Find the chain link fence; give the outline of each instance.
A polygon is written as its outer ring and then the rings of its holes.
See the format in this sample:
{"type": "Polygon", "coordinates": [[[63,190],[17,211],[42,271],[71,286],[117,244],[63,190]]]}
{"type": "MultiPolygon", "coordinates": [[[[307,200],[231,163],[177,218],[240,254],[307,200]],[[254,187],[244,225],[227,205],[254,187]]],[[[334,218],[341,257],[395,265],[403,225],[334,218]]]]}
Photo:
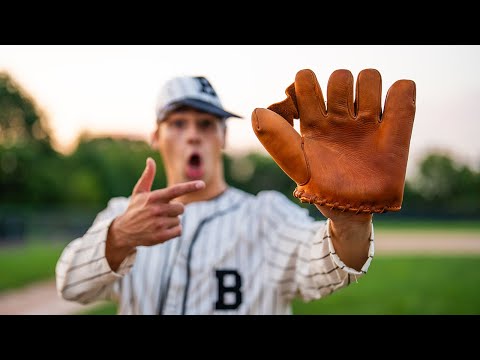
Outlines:
{"type": "Polygon", "coordinates": [[[46,208],[43,210],[31,210],[15,208],[0,208],[0,246],[7,245],[19,245],[24,244],[29,241],[62,241],[66,243],[77,237],[82,236],[91,225],[98,211],[73,209],[60,209],[46,208]]]}

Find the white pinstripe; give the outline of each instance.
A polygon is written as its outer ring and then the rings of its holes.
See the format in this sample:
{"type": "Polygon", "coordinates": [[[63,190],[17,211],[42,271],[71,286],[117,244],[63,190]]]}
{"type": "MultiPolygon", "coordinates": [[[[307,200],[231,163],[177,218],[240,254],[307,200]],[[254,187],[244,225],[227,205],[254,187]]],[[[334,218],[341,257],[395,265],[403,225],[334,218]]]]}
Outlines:
{"type": "MultiPolygon", "coordinates": [[[[355,274],[356,278],[361,277],[368,268],[373,257],[373,225],[369,259],[360,272],[346,267],[336,254],[329,237],[328,222],[315,220],[308,215],[308,211],[298,206],[277,191],[264,191],[255,196],[234,188],[229,189],[216,199],[188,204],[182,217],[184,224],[182,236],[152,247],[138,247],[136,252],[125,259],[116,272],[111,271],[105,257],[105,243],[108,227],[113,219],[127,209],[129,198],[112,198],[105,210],[99,213],[91,227],[83,237],[74,240],[65,248],[56,266],[57,288],[59,295],[67,299],[87,303],[102,299],[109,299],[119,301],[119,314],[157,314],[161,297],[165,297],[162,314],[180,314],[185,300],[185,314],[291,314],[290,302],[296,295],[306,300],[318,299],[349,284],[348,274],[355,274]],[[215,270],[236,270],[241,276],[242,303],[235,309],[215,309],[215,303],[218,299],[218,282],[215,270]],[[192,257],[188,263],[189,251],[192,257]]],[[[235,294],[227,291],[226,298],[235,294]]]]}

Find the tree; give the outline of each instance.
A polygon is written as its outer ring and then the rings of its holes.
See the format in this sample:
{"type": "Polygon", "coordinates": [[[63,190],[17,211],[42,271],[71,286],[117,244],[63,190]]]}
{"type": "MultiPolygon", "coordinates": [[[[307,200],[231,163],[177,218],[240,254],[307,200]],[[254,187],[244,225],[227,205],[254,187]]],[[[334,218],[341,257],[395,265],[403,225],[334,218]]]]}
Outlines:
{"type": "Polygon", "coordinates": [[[471,169],[466,165],[456,161],[446,154],[437,153],[433,153],[425,156],[419,167],[419,174],[414,183],[415,189],[425,200],[429,205],[430,210],[439,214],[458,217],[461,216],[476,216],[480,215],[480,173],[471,169]]]}
{"type": "Polygon", "coordinates": [[[39,108],[33,99],[8,73],[0,72],[0,204],[29,204],[58,202],[62,197],[60,184],[62,180],[58,175],[57,171],[61,166],[61,156],[51,147],[51,136],[46,117],[39,108]]]}
{"type": "Polygon", "coordinates": [[[32,97],[6,72],[0,72],[0,143],[6,147],[10,147],[14,145],[24,145],[34,143],[41,144],[40,148],[47,151],[51,150],[51,131],[49,127],[45,116],[38,107],[32,97]]]}
{"type": "Polygon", "coordinates": [[[136,182],[143,171],[147,157],[153,157],[157,163],[157,171],[152,188],[161,188],[167,185],[161,159],[158,153],[152,150],[146,141],[126,138],[100,137],[91,137],[85,134],[79,137],[78,145],[74,152],[66,158],[65,172],[65,179],[67,183],[65,202],[72,205],[91,206],[106,206],[107,202],[111,197],[120,196],[129,196],[136,182]]]}

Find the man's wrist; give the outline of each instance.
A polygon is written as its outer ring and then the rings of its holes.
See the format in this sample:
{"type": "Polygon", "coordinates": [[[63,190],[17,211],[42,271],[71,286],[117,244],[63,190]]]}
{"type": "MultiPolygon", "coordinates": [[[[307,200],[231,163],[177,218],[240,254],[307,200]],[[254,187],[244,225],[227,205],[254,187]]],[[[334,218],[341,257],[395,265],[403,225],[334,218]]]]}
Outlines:
{"type": "Polygon", "coordinates": [[[111,222],[107,235],[107,241],[112,249],[126,251],[131,250],[135,247],[130,243],[132,243],[124,233],[119,228],[118,223],[121,217],[117,217],[111,222]]]}
{"type": "Polygon", "coordinates": [[[331,221],[336,223],[336,224],[341,226],[346,225],[358,226],[358,225],[362,226],[366,224],[370,224],[373,218],[373,214],[369,214],[365,213],[356,214],[351,212],[342,212],[337,210],[337,211],[332,212],[331,216],[329,217],[331,221]]]}
{"type": "Polygon", "coordinates": [[[362,214],[360,215],[350,214],[345,217],[335,216],[330,218],[330,227],[332,232],[338,236],[345,237],[350,237],[346,234],[352,234],[360,232],[370,232],[370,228],[373,218],[372,214],[362,214]]]}
{"type": "Polygon", "coordinates": [[[119,266],[122,262],[127,256],[135,251],[135,247],[129,244],[129,240],[124,236],[122,236],[122,232],[118,230],[118,222],[117,224],[118,217],[111,222],[107,235],[105,255],[110,266],[113,271],[117,271],[119,266]]]}
{"type": "Polygon", "coordinates": [[[335,221],[329,218],[329,230],[333,246],[334,246],[339,257],[347,266],[358,271],[360,271],[362,267],[368,259],[371,234],[372,230],[372,214],[361,214],[366,216],[357,217],[352,213],[352,217],[335,217],[335,221]]]}

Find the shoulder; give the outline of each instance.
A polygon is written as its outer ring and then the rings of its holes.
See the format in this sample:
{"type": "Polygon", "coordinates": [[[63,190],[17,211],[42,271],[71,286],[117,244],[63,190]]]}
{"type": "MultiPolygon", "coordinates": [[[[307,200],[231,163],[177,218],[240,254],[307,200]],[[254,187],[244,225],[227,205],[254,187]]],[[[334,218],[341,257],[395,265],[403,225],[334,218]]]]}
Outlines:
{"type": "Polygon", "coordinates": [[[264,190],[255,195],[250,194],[249,201],[253,211],[265,215],[269,215],[287,216],[291,218],[300,217],[309,217],[309,211],[295,203],[282,193],[275,190],[264,190]]]}
{"type": "Polygon", "coordinates": [[[270,217],[274,217],[287,218],[298,221],[307,221],[309,222],[315,220],[311,217],[307,208],[300,206],[299,202],[295,202],[290,199],[285,195],[278,191],[264,191],[260,192],[257,196],[259,203],[264,203],[269,205],[264,207],[264,212],[270,217]]]}
{"type": "Polygon", "coordinates": [[[108,201],[107,208],[113,211],[121,211],[125,210],[128,206],[130,199],[129,197],[113,197],[108,201]]]}
{"type": "Polygon", "coordinates": [[[246,201],[249,203],[255,204],[268,202],[269,203],[275,203],[287,205],[291,205],[295,206],[285,195],[275,190],[267,190],[261,191],[256,195],[234,187],[229,187],[228,194],[230,201],[246,201]]]}
{"type": "Polygon", "coordinates": [[[95,221],[99,221],[110,218],[115,217],[125,212],[128,206],[130,198],[128,197],[114,197],[109,200],[106,207],[97,214],[95,221]]]}
{"type": "Polygon", "coordinates": [[[256,201],[278,203],[287,206],[292,206],[297,207],[297,205],[295,204],[282,193],[278,191],[274,190],[263,190],[265,191],[260,191],[256,196],[256,201]]]}
{"type": "Polygon", "coordinates": [[[226,194],[230,201],[236,202],[234,201],[249,200],[253,200],[256,196],[252,194],[238,188],[237,188],[230,186],[226,194]]]}

